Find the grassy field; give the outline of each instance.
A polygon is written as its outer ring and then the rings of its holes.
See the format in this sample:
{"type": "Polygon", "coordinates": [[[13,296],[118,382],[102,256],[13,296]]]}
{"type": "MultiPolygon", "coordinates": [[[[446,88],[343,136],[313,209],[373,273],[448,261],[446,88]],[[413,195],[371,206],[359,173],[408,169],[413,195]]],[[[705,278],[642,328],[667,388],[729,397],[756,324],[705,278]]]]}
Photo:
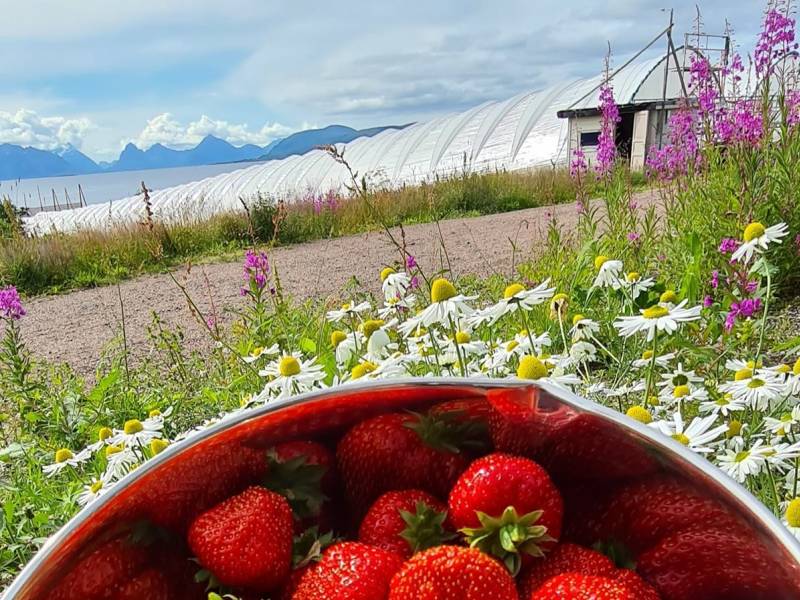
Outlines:
{"type": "Polygon", "coordinates": [[[357,233],[386,226],[424,222],[453,217],[482,215],[574,201],[576,187],[566,168],[516,172],[501,172],[462,175],[418,186],[372,191],[367,202],[362,196],[313,198],[290,204],[277,204],[270,198],[254,198],[249,201],[249,216],[243,212],[219,215],[206,221],[166,226],[157,223],[128,226],[108,231],[90,231],[34,238],[22,237],[20,227],[15,227],[7,209],[0,230],[0,282],[16,286],[20,293],[31,295],[109,284],[147,272],[162,271],[188,261],[200,262],[230,258],[247,247],[259,244],[290,244],[357,233]]]}
{"type": "MultiPolygon", "coordinates": [[[[213,423],[222,415],[298,392],[352,380],[407,375],[480,375],[550,381],[622,412],[701,454],[752,492],[796,535],[800,535],[800,354],[797,316],[800,251],[800,97],[783,82],[780,89],[704,112],[684,108],[671,117],[672,141],[649,159],[650,174],[662,195],[662,211],[632,206],[632,186],[627,171],[612,160],[595,171],[578,164],[572,184],[560,173],[476,175],[412,190],[368,194],[373,209],[345,202],[329,215],[317,215],[312,207],[300,207],[280,218],[278,232],[253,214],[256,239],[292,242],[410,220],[524,207],[541,202],[578,200],[584,207],[577,229],[565,231],[553,220],[544,252],[522,263],[515,277],[449,279],[450,273],[424,273],[411,255],[374,276],[383,280],[383,294],[375,297],[360,288],[344,291],[340,308],[314,301],[298,304],[283,295],[268,255],[253,247],[243,261],[246,307],[225,330],[206,314],[197,315],[216,345],[210,357],[185,350],[180,331],[169,330],[155,318],[151,332],[152,352],[134,369],[127,361],[123,333],[98,366],[97,382],[90,386],[66,366],[55,366],[28,354],[18,331],[25,307],[11,287],[0,294],[4,338],[0,351],[0,444],[0,586],[7,584],[49,535],[123,475],[112,468],[105,435],[112,429],[135,467],[188,429],[213,423]],[[124,423],[149,418],[158,429],[159,445],[125,445],[124,423]],[[587,207],[592,195],[603,199],[603,213],[587,207]]],[[[78,265],[103,264],[94,284],[165,264],[149,258],[159,246],[164,257],[199,255],[216,246],[192,239],[250,243],[245,220],[231,216],[202,226],[228,234],[166,231],[140,243],[134,232],[105,239],[99,234],[29,241],[2,264],[17,264],[6,277],[30,293],[77,284],[78,265]]]]}

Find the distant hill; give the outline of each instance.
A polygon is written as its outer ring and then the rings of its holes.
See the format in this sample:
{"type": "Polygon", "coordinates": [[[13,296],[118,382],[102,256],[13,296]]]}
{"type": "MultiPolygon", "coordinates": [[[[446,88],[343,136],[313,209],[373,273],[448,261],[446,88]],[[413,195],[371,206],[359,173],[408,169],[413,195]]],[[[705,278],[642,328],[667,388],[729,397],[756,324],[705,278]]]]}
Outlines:
{"type": "Polygon", "coordinates": [[[406,126],[388,126],[359,130],[340,125],[331,125],[324,128],[301,131],[290,135],[278,142],[271,150],[260,157],[261,160],[272,160],[285,158],[289,156],[304,154],[319,146],[349,142],[359,137],[371,137],[387,129],[401,129],[406,126]]]}
{"type": "Polygon", "coordinates": [[[298,132],[280,140],[276,140],[263,147],[251,144],[238,147],[209,134],[194,148],[178,150],[157,143],[146,150],[142,150],[132,143],[127,144],[116,161],[97,163],[70,144],[53,152],[10,144],[0,144],[0,179],[8,180],[83,174],[102,172],[140,170],[259,160],[273,160],[307,152],[318,146],[328,144],[345,143],[362,136],[372,136],[389,128],[399,129],[405,126],[376,127],[371,129],[357,130],[342,125],[332,125],[324,128],[298,132]]]}

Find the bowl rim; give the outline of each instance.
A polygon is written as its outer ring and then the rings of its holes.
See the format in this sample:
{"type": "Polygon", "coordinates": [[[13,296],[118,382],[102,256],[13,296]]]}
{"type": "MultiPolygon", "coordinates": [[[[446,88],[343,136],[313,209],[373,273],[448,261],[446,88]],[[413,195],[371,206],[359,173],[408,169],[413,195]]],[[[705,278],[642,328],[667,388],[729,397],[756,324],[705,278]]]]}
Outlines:
{"type": "Polygon", "coordinates": [[[584,398],[565,388],[550,383],[512,378],[506,379],[479,377],[403,377],[396,378],[350,382],[270,401],[260,406],[234,412],[204,429],[193,431],[181,439],[174,441],[163,451],[120,479],[109,492],[85,506],[47,540],[18,574],[0,598],[10,600],[25,589],[56,549],[99,510],[110,503],[127,488],[179,454],[225,431],[284,408],[326,397],[345,395],[370,390],[381,390],[412,387],[453,387],[479,390],[537,387],[554,396],[567,405],[601,417],[626,430],[631,431],[696,469],[719,486],[725,488],[732,498],[748,510],[751,514],[783,547],[800,567],[800,542],[765,505],[740,484],[706,459],[674,440],[616,410],[584,398]]]}

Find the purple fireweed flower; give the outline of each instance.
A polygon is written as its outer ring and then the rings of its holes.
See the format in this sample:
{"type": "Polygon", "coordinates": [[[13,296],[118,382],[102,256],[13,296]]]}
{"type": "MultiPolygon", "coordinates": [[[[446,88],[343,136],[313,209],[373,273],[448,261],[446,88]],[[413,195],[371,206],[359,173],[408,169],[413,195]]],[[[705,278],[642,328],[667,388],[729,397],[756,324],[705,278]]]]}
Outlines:
{"type": "MultiPolygon", "coordinates": [[[[263,289],[267,282],[270,272],[270,268],[267,255],[263,252],[256,252],[252,250],[248,250],[245,255],[245,259],[243,265],[243,278],[246,284],[250,287],[254,286],[259,290],[263,289]]],[[[248,292],[246,288],[243,288],[244,293],[248,292]]]]}
{"type": "Polygon", "coordinates": [[[211,315],[206,318],[206,324],[209,329],[215,329],[217,326],[217,319],[215,315],[211,315]]]}
{"type": "Polygon", "coordinates": [[[757,44],[753,55],[757,74],[763,77],[771,74],[777,61],[797,49],[798,45],[795,41],[795,20],[788,16],[789,8],[787,1],[778,0],[771,3],[765,15],[757,44]]]}
{"type": "Polygon", "coordinates": [[[8,286],[0,290],[0,317],[6,318],[12,320],[18,320],[26,314],[24,307],[22,306],[20,296],[15,286],[8,286]]]}
{"type": "Polygon", "coordinates": [[[570,173],[571,177],[579,179],[583,177],[588,172],[588,164],[583,149],[580,146],[573,151],[573,158],[570,164],[570,173]]]}
{"type": "Polygon", "coordinates": [[[719,285],[719,272],[718,270],[714,270],[713,272],[712,270],[711,282],[711,286],[714,290],[718,289],[719,285]]]}
{"type": "Polygon", "coordinates": [[[704,298],[703,303],[703,307],[705,308],[709,308],[713,305],[714,301],[712,296],[707,294],[704,298]]]}
{"type": "Polygon", "coordinates": [[[612,87],[606,83],[600,87],[599,98],[600,102],[599,107],[602,119],[596,154],[595,170],[598,177],[607,176],[612,169],[616,156],[615,133],[617,123],[621,120],[618,107],[615,101],[612,87]]]}
{"type": "Polygon", "coordinates": [[[756,313],[760,311],[762,307],[762,301],[758,298],[748,298],[737,302],[733,302],[726,317],[724,326],[726,331],[730,331],[733,327],[737,319],[748,319],[753,317],[756,313]]]}
{"type": "Polygon", "coordinates": [[[412,269],[418,266],[415,258],[414,256],[409,254],[406,258],[406,268],[408,269],[412,269]]]}
{"type": "Polygon", "coordinates": [[[758,288],[758,281],[750,280],[746,282],[745,283],[743,287],[744,291],[749,294],[753,294],[758,288]]]}
{"type": "Polygon", "coordinates": [[[628,241],[634,245],[638,245],[639,242],[642,235],[636,232],[628,232],[627,237],[628,241]]]}
{"type": "Polygon", "coordinates": [[[415,275],[411,277],[410,284],[410,288],[413,289],[418,289],[420,284],[419,285],[419,280],[417,276],[415,275]]]}
{"type": "Polygon", "coordinates": [[[721,253],[726,254],[731,254],[738,249],[740,245],[739,241],[733,238],[723,238],[718,248],[721,253]]]}
{"type": "Polygon", "coordinates": [[[652,147],[647,154],[646,165],[648,175],[665,182],[671,181],[678,176],[687,174],[692,167],[700,161],[700,147],[694,113],[686,105],[682,105],[679,109],[670,115],[668,122],[668,142],[660,149],[652,147]]]}
{"type": "Polygon", "coordinates": [[[698,106],[698,111],[702,117],[709,117],[713,112],[716,104],[717,96],[717,87],[714,81],[711,64],[705,56],[691,55],[689,89],[697,98],[698,106]]]}
{"type": "Polygon", "coordinates": [[[796,90],[789,90],[786,95],[785,101],[786,107],[786,114],[787,124],[789,128],[795,128],[800,122],[800,90],[794,89],[796,90]]]}

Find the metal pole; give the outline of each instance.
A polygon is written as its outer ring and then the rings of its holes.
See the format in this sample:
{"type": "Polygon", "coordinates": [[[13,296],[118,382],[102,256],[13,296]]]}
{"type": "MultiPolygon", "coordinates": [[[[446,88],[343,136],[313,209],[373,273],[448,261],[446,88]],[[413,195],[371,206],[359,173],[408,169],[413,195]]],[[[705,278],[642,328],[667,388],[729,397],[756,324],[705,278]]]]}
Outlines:
{"type": "Polygon", "coordinates": [[[669,66],[669,61],[671,32],[673,25],[674,11],[670,8],[669,24],[665,31],[667,38],[667,51],[665,63],[664,74],[662,89],[662,96],[661,109],[658,116],[657,122],[658,144],[659,149],[662,148],[664,131],[666,120],[666,99],[668,82],[669,66]]]}

